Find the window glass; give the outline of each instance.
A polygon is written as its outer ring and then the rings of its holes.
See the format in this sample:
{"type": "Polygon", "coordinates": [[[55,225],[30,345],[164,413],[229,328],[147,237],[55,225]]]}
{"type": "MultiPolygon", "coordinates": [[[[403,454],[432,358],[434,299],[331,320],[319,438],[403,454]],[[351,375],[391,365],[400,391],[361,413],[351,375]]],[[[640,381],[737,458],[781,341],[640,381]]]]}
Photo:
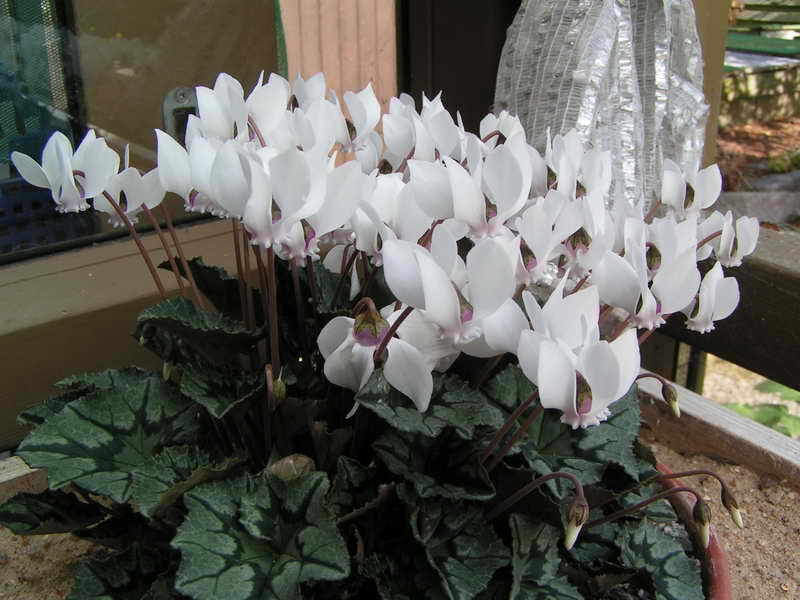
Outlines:
{"type": "MultiPolygon", "coordinates": [[[[241,81],[246,90],[255,83],[261,70],[277,70],[274,1],[263,0],[0,0],[0,263],[97,241],[117,234],[103,216],[90,211],[77,214],[57,214],[49,190],[32,187],[19,177],[9,159],[15,149],[40,160],[43,146],[53,130],[65,133],[75,146],[91,127],[122,155],[128,144],[131,164],[145,171],[155,166],[155,127],[162,128],[181,139],[187,116],[194,110],[194,85],[212,86],[217,73],[225,71],[241,81]]],[[[183,216],[182,203],[173,197],[170,207],[179,222],[183,216]]]]}

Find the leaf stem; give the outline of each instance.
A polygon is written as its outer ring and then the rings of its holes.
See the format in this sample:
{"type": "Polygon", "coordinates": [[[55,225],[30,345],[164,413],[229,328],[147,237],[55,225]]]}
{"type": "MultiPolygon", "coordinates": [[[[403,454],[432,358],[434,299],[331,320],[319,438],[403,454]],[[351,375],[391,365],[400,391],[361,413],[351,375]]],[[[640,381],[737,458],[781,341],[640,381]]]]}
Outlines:
{"type": "Polygon", "coordinates": [[[158,290],[162,300],[166,300],[167,297],[165,289],[156,269],[147,251],[144,246],[138,233],[128,217],[113,197],[108,192],[104,191],[103,195],[115,211],[127,228],[145,262],[158,290]]]}
{"type": "Polygon", "coordinates": [[[378,489],[378,495],[371,501],[359,508],[348,513],[337,520],[337,526],[359,517],[384,503],[389,496],[396,489],[396,483],[381,484],[378,489]]]}

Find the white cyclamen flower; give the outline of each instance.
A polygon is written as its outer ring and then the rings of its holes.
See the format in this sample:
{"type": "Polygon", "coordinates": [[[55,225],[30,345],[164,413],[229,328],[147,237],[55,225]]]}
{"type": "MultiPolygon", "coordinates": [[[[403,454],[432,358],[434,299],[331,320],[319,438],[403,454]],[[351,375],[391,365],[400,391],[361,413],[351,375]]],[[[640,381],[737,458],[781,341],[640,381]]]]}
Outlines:
{"type": "Polygon", "coordinates": [[[701,283],[697,298],[683,311],[689,318],[686,323],[687,328],[702,333],[714,330],[714,322],[728,317],[734,310],[738,304],[740,297],[738,283],[734,277],[724,277],[721,264],[717,262],[714,266],[704,277],[701,283]]]}
{"type": "Polygon", "coordinates": [[[32,185],[50,190],[58,212],[80,212],[90,207],[86,200],[102,193],[110,180],[118,171],[120,159],[116,152],[109,148],[103,138],[97,138],[93,130],[89,130],[74,154],[69,140],[62,132],[55,132],[49,139],[43,151],[41,165],[27,155],[17,152],[11,154],[12,163],[23,178],[32,185]]]}
{"type": "MultiPolygon", "coordinates": [[[[325,359],[324,374],[330,382],[357,392],[366,384],[375,368],[373,355],[390,329],[390,324],[371,307],[357,315],[355,319],[341,316],[333,319],[323,329],[317,339],[319,350],[325,359]]],[[[433,384],[430,368],[423,355],[413,346],[404,340],[393,337],[386,345],[386,356],[382,373],[390,385],[411,399],[420,412],[427,410],[432,392],[433,384]]]]}

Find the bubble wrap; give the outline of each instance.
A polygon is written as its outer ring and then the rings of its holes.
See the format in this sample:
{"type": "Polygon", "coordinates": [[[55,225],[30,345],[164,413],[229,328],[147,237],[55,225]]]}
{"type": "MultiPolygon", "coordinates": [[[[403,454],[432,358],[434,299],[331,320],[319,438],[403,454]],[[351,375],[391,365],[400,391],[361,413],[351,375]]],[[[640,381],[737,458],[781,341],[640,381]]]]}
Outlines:
{"type": "Polygon", "coordinates": [[[700,164],[709,108],[703,95],[702,56],[692,0],[525,0],[508,31],[498,70],[495,98],[496,106],[504,105],[524,123],[529,142],[543,153],[548,126],[553,135],[576,128],[586,143],[612,152],[615,185],[610,198],[621,198],[649,209],[660,190],[661,159],[669,157],[685,168],[700,164]]]}

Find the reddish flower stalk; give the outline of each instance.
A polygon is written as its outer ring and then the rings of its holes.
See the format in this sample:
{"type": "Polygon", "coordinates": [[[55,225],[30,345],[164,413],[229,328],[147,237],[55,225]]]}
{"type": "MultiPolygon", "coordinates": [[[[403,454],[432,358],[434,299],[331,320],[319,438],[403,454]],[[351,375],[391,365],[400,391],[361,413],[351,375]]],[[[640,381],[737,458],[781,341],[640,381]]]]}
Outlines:
{"type": "Polygon", "coordinates": [[[165,289],[156,269],[150,257],[141,240],[141,238],[128,217],[115,200],[109,193],[104,191],[103,195],[115,211],[125,225],[133,239],[148,268],[161,297],[162,300],[166,300],[167,297],[165,289]]]}
{"type": "Polygon", "coordinates": [[[487,472],[491,472],[502,460],[508,453],[514,445],[528,430],[532,424],[540,418],[544,410],[541,404],[538,404],[527,418],[511,438],[491,460],[487,467],[487,472]]]}

